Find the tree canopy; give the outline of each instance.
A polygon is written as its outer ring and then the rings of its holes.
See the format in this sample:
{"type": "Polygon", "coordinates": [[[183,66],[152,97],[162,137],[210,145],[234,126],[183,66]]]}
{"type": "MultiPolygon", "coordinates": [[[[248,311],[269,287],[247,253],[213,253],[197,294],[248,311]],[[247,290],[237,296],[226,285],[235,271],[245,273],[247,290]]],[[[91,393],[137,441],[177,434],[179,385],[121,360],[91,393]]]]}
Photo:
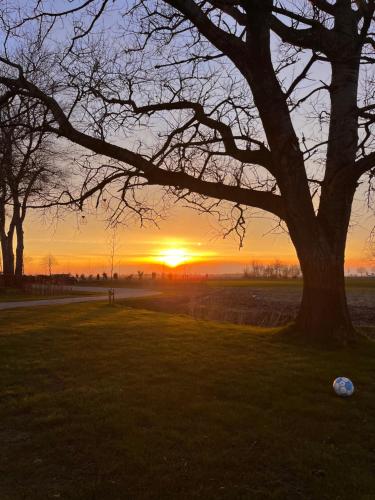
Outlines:
{"type": "Polygon", "coordinates": [[[375,160],[374,137],[375,106],[374,95],[374,0],[324,0],[281,1],[271,0],[95,0],[59,2],[60,10],[50,1],[31,2],[26,11],[14,0],[3,11],[2,20],[5,48],[1,57],[0,81],[9,95],[22,93],[46,106],[50,120],[46,129],[104,158],[88,173],[80,195],[81,201],[95,194],[101,194],[107,185],[117,185],[120,205],[143,212],[138,197],[140,187],[157,185],[206,209],[212,208],[212,199],[229,201],[238,212],[236,230],[245,227],[244,210],[251,206],[269,212],[285,223],[298,255],[305,281],[304,295],[297,325],[301,330],[348,338],[353,335],[344,292],[344,253],[353,197],[360,182],[367,182],[367,200],[372,201],[375,160]]]}

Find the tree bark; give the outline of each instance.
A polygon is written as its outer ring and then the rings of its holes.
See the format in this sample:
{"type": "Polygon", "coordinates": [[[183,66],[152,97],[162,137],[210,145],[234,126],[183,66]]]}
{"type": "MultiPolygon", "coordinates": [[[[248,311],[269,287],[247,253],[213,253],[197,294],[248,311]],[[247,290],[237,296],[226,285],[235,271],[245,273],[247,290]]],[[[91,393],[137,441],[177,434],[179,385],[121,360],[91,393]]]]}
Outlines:
{"type": "Polygon", "coordinates": [[[347,344],[356,340],[358,335],[352,323],[348,307],[345,286],[344,263],[344,245],[340,255],[332,252],[329,246],[320,244],[313,248],[300,250],[299,255],[303,276],[303,291],[301,304],[294,328],[298,334],[312,341],[327,344],[347,344]]]}
{"type": "Polygon", "coordinates": [[[13,238],[13,234],[6,235],[1,235],[1,247],[2,251],[3,267],[4,285],[7,287],[13,286],[15,281],[14,264],[13,238]]]}
{"type": "Polygon", "coordinates": [[[24,234],[22,221],[19,221],[16,226],[17,243],[16,250],[16,258],[15,273],[15,277],[16,283],[21,285],[23,277],[24,255],[24,234]]]}

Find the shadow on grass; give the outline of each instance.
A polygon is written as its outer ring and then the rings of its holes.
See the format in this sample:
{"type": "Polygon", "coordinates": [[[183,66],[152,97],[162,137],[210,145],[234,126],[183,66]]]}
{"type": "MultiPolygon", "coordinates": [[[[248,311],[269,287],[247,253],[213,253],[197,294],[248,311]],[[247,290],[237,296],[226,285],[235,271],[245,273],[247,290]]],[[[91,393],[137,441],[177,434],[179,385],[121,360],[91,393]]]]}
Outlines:
{"type": "Polygon", "coordinates": [[[2,443],[0,497],[8,500],[52,498],[75,499],[211,499],[304,498],[339,499],[370,498],[375,490],[374,468],[375,431],[372,416],[375,412],[374,347],[371,343],[340,351],[323,351],[286,339],[275,330],[197,320],[190,317],[101,304],[78,304],[47,309],[10,311],[0,325],[0,437],[2,443]],[[339,375],[349,376],[355,383],[356,393],[349,401],[334,397],[331,382],[339,375]]]}

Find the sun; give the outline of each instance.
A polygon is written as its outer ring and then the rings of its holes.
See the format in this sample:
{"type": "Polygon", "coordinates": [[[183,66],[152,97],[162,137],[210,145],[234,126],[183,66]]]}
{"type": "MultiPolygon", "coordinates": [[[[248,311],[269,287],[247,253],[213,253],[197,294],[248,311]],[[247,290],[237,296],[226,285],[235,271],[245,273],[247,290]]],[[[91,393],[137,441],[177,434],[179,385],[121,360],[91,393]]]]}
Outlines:
{"type": "Polygon", "coordinates": [[[174,268],[186,263],[191,260],[191,256],[183,249],[175,248],[163,250],[160,253],[159,262],[160,262],[169,267],[174,268]]]}
{"type": "MultiPolygon", "coordinates": [[[[155,264],[173,269],[177,268],[181,266],[189,265],[189,272],[191,272],[192,268],[195,264],[199,265],[203,262],[211,261],[216,256],[215,252],[202,251],[201,247],[201,243],[194,243],[179,241],[175,239],[161,242],[158,242],[158,245],[154,247],[152,254],[143,257],[142,261],[150,265],[155,264]],[[193,246],[199,246],[199,253],[193,246]]],[[[187,272],[187,267],[184,267],[182,271],[187,272]]],[[[137,260],[138,263],[141,260],[137,260]]]]}

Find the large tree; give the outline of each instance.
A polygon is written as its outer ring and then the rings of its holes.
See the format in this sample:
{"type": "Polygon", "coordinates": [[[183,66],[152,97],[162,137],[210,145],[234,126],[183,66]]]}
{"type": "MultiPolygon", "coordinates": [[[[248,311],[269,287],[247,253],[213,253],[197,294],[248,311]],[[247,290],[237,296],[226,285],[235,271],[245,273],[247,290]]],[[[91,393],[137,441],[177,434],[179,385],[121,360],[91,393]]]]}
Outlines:
{"type": "Polygon", "coordinates": [[[86,183],[83,198],[103,190],[108,183],[122,182],[120,196],[126,204],[129,192],[144,184],[164,186],[170,193],[203,205],[208,198],[232,202],[239,212],[238,228],[244,224],[243,209],[254,207],[271,213],[285,224],[297,252],[304,278],[302,303],[296,322],[296,330],[312,338],[338,339],[345,342],[355,338],[345,295],[344,270],[345,247],[354,194],[363,176],[373,176],[375,163],[373,134],[374,114],[374,0],[279,0],[96,0],[66,1],[66,10],[57,11],[50,0],[36,2],[28,12],[8,9],[2,16],[9,49],[3,55],[0,82],[12,92],[25,94],[44,103],[54,121],[49,130],[109,160],[103,168],[97,167],[86,183]],[[26,29],[31,37],[32,25],[37,29],[29,58],[19,65],[12,63],[12,49],[26,29]],[[37,70],[44,66],[50,70],[42,79],[37,70]],[[66,46],[61,42],[65,35],[68,40],[66,46]]]}
{"type": "Polygon", "coordinates": [[[50,204],[52,194],[60,187],[61,173],[55,164],[56,154],[44,129],[46,117],[45,108],[41,107],[39,103],[24,97],[18,97],[3,91],[0,100],[0,238],[4,281],[6,286],[21,285],[24,268],[24,223],[29,209],[37,205],[50,204]]]}

